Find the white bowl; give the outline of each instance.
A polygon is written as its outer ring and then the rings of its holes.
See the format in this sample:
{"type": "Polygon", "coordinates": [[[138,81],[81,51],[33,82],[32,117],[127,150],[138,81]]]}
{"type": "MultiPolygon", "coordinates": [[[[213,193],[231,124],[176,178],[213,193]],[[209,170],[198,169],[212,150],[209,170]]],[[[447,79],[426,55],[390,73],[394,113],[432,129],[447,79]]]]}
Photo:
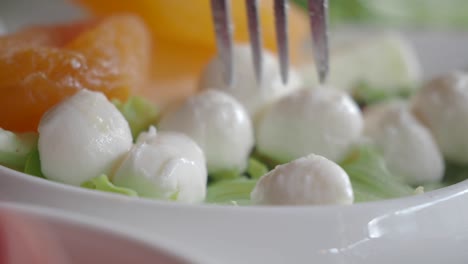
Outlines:
{"type": "MultiPolygon", "coordinates": [[[[162,263],[160,264],[174,264],[207,263],[206,260],[196,260],[180,253],[174,245],[171,246],[167,243],[163,241],[158,242],[154,239],[150,242],[127,233],[110,228],[106,225],[99,225],[92,221],[87,220],[86,217],[61,211],[21,204],[0,202],[0,215],[5,216],[7,214],[16,216],[12,220],[16,221],[17,217],[30,222],[25,222],[25,224],[33,224],[42,230],[30,229],[34,232],[46,232],[47,237],[54,240],[49,242],[57,242],[59,253],[64,253],[65,257],[72,263],[100,264],[104,263],[121,264],[133,263],[146,264],[162,263]]],[[[44,237],[37,239],[42,241],[44,237]]],[[[33,236],[38,234],[29,234],[33,236]]]]}
{"type": "Polygon", "coordinates": [[[93,217],[101,222],[111,222],[124,231],[150,241],[158,242],[156,238],[167,238],[178,243],[179,250],[195,256],[208,257],[223,263],[308,263],[312,261],[319,263],[422,263],[468,263],[468,253],[465,249],[468,241],[468,210],[464,210],[468,202],[468,181],[463,182],[443,189],[412,197],[346,206],[300,207],[233,207],[206,205],[189,205],[156,201],[104,193],[61,184],[30,176],[0,166],[0,201],[13,201],[57,208],[93,217]]]}

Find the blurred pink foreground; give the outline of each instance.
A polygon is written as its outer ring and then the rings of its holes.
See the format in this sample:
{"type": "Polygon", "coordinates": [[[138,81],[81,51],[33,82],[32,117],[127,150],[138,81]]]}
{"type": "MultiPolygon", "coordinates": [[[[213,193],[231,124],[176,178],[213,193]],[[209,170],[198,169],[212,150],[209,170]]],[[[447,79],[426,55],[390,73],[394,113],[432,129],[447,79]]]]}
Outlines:
{"type": "Polygon", "coordinates": [[[46,225],[17,214],[13,214],[4,210],[0,209],[0,264],[65,264],[69,263],[64,254],[64,253],[54,235],[46,225]]]}

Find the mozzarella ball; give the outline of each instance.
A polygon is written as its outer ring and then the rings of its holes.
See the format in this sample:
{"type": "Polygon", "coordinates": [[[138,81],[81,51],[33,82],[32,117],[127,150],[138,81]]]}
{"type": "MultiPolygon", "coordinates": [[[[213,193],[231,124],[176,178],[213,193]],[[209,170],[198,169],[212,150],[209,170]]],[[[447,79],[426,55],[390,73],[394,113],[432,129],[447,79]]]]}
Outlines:
{"type": "Polygon", "coordinates": [[[416,185],[440,181],[442,179],[445,167],[443,158],[429,130],[422,125],[412,114],[407,104],[401,101],[394,101],[373,106],[367,109],[364,114],[365,125],[364,128],[364,135],[372,140],[372,141],[382,153],[387,166],[390,172],[394,175],[402,177],[409,184],[416,185]]]}
{"type": "Polygon", "coordinates": [[[47,178],[53,180],[73,185],[79,185],[85,181],[102,174],[109,175],[116,164],[132,146],[132,136],[128,123],[117,109],[102,93],[85,90],[81,90],[73,96],[66,99],[46,113],[42,118],[39,125],[39,139],[38,146],[41,159],[41,165],[42,171],[47,178]]]}
{"type": "Polygon", "coordinates": [[[278,166],[267,174],[261,177],[251,194],[251,200],[254,204],[269,205],[320,205],[343,204],[352,204],[354,199],[353,191],[349,177],[345,171],[337,164],[319,155],[312,154],[308,156],[303,157],[286,164],[278,166]]]}
{"type": "Polygon", "coordinates": [[[456,72],[433,80],[426,84],[413,98],[413,111],[423,124],[429,128],[444,156],[447,160],[458,163],[468,163],[468,142],[467,138],[468,132],[468,74],[456,72]]]}
{"type": "Polygon", "coordinates": [[[190,203],[195,203],[203,201],[206,194],[207,174],[204,155],[202,151],[195,142],[183,134],[172,132],[167,132],[157,133],[153,126],[148,133],[142,133],[133,147],[118,168],[114,176],[113,181],[116,185],[133,189],[141,196],[151,198],[166,200],[172,200],[190,203]]]}
{"type": "Polygon", "coordinates": [[[210,173],[223,170],[236,169],[243,171],[247,165],[248,158],[253,147],[254,143],[253,127],[249,116],[241,104],[236,101],[233,97],[220,91],[212,90],[208,90],[190,98],[181,105],[177,110],[170,112],[162,118],[159,124],[159,128],[163,131],[177,131],[186,134],[196,142],[201,147],[205,154],[207,162],[208,169],[210,173]]]}
{"type": "Polygon", "coordinates": [[[363,123],[361,111],[354,101],[345,92],[329,88],[316,88],[299,90],[281,99],[266,110],[264,114],[259,118],[256,131],[257,150],[264,155],[276,161],[284,163],[312,153],[318,154],[336,162],[344,158],[352,144],[356,142],[361,134],[363,123]]]}
{"type": "Polygon", "coordinates": [[[233,70],[234,83],[231,88],[226,84],[223,77],[224,69],[224,65],[219,57],[215,57],[207,66],[203,71],[199,85],[201,89],[218,89],[230,94],[238,100],[247,110],[254,120],[259,112],[267,105],[279,98],[295,90],[300,88],[302,82],[298,74],[295,70],[291,69],[289,73],[289,80],[286,86],[283,84],[281,79],[278,60],[274,55],[264,49],[263,54],[263,71],[261,84],[259,85],[256,79],[252,59],[252,54],[250,46],[246,45],[236,45],[233,50],[234,59],[233,70]]]}

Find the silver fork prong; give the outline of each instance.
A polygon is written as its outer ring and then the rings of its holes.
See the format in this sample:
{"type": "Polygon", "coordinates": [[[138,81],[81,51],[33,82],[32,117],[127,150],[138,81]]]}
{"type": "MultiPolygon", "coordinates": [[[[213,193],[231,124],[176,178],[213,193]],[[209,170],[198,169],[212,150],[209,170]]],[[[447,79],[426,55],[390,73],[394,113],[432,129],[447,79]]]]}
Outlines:
{"type": "Polygon", "coordinates": [[[257,82],[260,86],[262,79],[262,71],[263,73],[262,66],[263,61],[262,46],[262,36],[259,18],[258,7],[258,0],[245,0],[246,5],[248,24],[249,34],[252,52],[253,58],[253,63],[257,82]]]}
{"type": "Polygon", "coordinates": [[[234,62],[233,55],[232,22],[231,18],[230,1],[228,0],[211,0],[211,4],[212,16],[215,29],[216,40],[218,55],[221,59],[223,64],[224,72],[224,79],[227,85],[231,87],[233,80],[233,66],[234,62]]]}
{"type": "Polygon", "coordinates": [[[289,65],[289,52],[288,29],[288,18],[287,14],[288,4],[286,0],[274,0],[274,7],[276,30],[277,44],[278,48],[280,67],[281,77],[284,84],[288,83],[289,65]]]}
{"type": "Polygon", "coordinates": [[[308,0],[308,5],[310,20],[310,25],[312,33],[313,43],[313,48],[314,58],[315,62],[320,83],[322,84],[326,81],[329,70],[329,61],[328,38],[328,9],[328,0],[308,0]]]}

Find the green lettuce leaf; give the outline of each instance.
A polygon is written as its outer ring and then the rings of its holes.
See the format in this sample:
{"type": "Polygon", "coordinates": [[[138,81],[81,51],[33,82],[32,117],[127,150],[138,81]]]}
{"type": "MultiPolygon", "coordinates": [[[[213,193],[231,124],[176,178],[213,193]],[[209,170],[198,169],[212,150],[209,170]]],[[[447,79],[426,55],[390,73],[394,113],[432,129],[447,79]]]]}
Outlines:
{"type": "Polygon", "coordinates": [[[361,106],[365,106],[378,103],[389,100],[394,99],[404,99],[408,98],[412,95],[415,90],[410,88],[390,89],[378,89],[371,87],[365,83],[361,83],[352,88],[351,94],[356,102],[361,106]]]}
{"type": "Polygon", "coordinates": [[[346,171],[350,178],[355,196],[355,202],[364,202],[401,197],[406,196],[413,195],[415,191],[412,187],[405,183],[397,176],[393,175],[389,172],[383,159],[378,151],[371,146],[365,145],[367,146],[362,146],[351,152],[349,156],[339,165],[346,171]]]}
{"type": "Polygon", "coordinates": [[[131,189],[122,187],[115,186],[109,179],[107,175],[101,175],[99,176],[91,179],[81,184],[81,187],[106,192],[116,193],[125,195],[130,196],[136,197],[138,196],[137,192],[131,189]]]}
{"type": "Polygon", "coordinates": [[[30,153],[37,149],[38,133],[20,133],[16,134],[14,133],[0,128],[0,165],[2,165],[16,170],[23,171],[27,160],[30,153]]]}
{"type": "Polygon", "coordinates": [[[229,180],[235,179],[241,177],[242,173],[238,170],[234,169],[230,170],[225,170],[219,171],[212,173],[210,173],[209,177],[210,183],[212,182],[216,182],[220,181],[229,180]]]}
{"type": "Polygon", "coordinates": [[[253,179],[249,179],[245,177],[236,179],[232,180],[228,180],[217,182],[209,186],[207,190],[206,202],[210,203],[230,205],[250,205],[250,193],[254,188],[258,180],[253,179]]]}
{"type": "Polygon", "coordinates": [[[252,157],[249,159],[248,166],[246,173],[250,178],[255,179],[259,179],[259,178],[267,173],[268,173],[269,169],[268,169],[267,165],[266,165],[257,159],[253,157],[252,157]]]}
{"type": "Polygon", "coordinates": [[[247,168],[245,172],[240,172],[240,170],[233,169],[231,170],[225,170],[216,172],[209,175],[209,184],[221,181],[238,179],[244,177],[255,179],[259,178],[265,174],[268,173],[269,169],[267,165],[262,162],[252,155],[249,159],[247,168]]]}
{"type": "Polygon", "coordinates": [[[124,103],[118,100],[114,100],[113,102],[129,123],[134,140],[136,139],[141,132],[145,131],[152,125],[156,124],[158,118],[159,112],[156,106],[145,98],[137,96],[133,96],[135,97],[131,97],[124,103]]]}
{"type": "Polygon", "coordinates": [[[42,178],[46,178],[45,177],[42,172],[41,167],[39,152],[36,148],[35,150],[30,153],[27,157],[25,164],[24,173],[42,178]]]}

